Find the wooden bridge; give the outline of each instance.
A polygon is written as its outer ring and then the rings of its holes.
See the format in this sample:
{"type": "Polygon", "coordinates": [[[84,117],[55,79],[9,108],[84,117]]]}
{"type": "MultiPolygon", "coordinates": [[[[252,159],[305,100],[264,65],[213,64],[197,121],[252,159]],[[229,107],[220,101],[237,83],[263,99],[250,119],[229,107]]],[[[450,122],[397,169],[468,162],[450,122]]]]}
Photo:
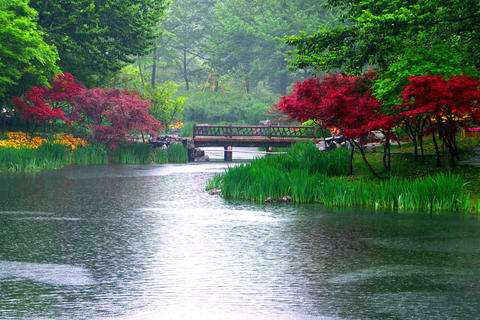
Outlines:
{"type": "Polygon", "coordinates": [[[232,161],[232,147],[264,147],[268,152],[273,147],[287,147],[298,142],[311,141],[317,139],[317,128],[306,126],[250,126],[228,125],[223,126],[217,125],[195,125],[193,129],[193,141],[195,148],[200,147],[224,147],[225,153],[224,157],[226,161],[232,161]]]}

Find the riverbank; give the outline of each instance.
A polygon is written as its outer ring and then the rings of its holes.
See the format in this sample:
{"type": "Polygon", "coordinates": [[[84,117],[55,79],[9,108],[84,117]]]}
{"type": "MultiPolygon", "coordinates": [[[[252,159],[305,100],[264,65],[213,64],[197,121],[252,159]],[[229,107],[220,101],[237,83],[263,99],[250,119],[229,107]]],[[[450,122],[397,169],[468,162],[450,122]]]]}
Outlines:
{"type": "MultiPolygon", "coordinates": [[[[412,154],[408,154],[409,146],[393,147],[392,168],[390,173],[382,173],[383,179],[374,178],[359,156],[354,160],[354,176],[347,176],[349,151],[341,149],[332,152],[322,153],[315,149],[313,145],[297,145],[289,149],[287,154],[257,159],[247,164],[228,169],[225,173],[216,177],[209,182],[207,189],[219,189],[224,198],[250,201],[259,203],[270,202],[318,203],[327,207],[359,207],[377,210],[437,212],[480,213],[479,189],[480,169],[469,166],[458,166],[454,169],[436,168],[433,157],[426,157],[425,161],[415,161],[412,154]]],[[[367,153],[367,158],[373,167],[379,172],[381,171],[383,153],[367,153]]],[[[464,151],[464,156],[468,156],[468,149],[473,141],[463,141],[462,146],[468,147],[464,151]]]]}
{"type": "Polygon", "coordinates": [[[178,163],[186,163],[188,159],[186,149],[180,144],[171,144],[167,149],[155,148],[147,144],[137,143],[123,144],[114,149],[110,149],[102,144],[89,143],[82,139],[64,135],[59,138],[48,139],[39,137],[27,138],[25,134],[17,133],[10,133],[8,139],[0,140],[0,174],[14,174],[18,173],[31,174],[47,170],[56,170],[67,166],[76,165],[133,164],[155,164],[178,163]]]}

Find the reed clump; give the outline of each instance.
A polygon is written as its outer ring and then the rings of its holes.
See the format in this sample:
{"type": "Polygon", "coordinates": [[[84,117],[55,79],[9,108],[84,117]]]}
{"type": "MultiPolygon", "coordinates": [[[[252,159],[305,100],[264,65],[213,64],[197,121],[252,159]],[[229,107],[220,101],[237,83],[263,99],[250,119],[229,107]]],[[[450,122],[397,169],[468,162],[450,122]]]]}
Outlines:
{"type": "Polygon", "coordinates": [[[172,144],[165,148],[153,148],[151,145],[136,143],[126,144],[119,146],[111,152],[111,162],[117,164],[154,164],[177,163],[187,163],[188,161],[187,150],[182,144],[172,144]]]}
{"type": "Polygon", "coordinates": [[[383,180],[376,180],[363,177],[348,177],[348,151],[342,149],[326,153],[320,153],[313,145],[301,144],[292,147],[286,155],[257,159],[247,164],[231,168],[210,182],[208,187],[221,189],[222,196],[229,199],[238,199],[261,203],[288,196],[296,203],[302,204],[311,203],[318,203],[328,207],[351,207],[368,208],[376,210],[390,210],[402,212],[412,212],[417,211],[437,213],[442,212],[480,212],[480,202],[468,192],[464,179],[459,175],[452,173],[437,173],[419,178],[407,178],[393,177],[383,180]]]}
{"type": "Polygon", "coordinates": [[[57,143],[53,140],[49,140],[34,148],[28,147],[0,147],[0,173],[36,173],[47,170],[55,170],[70,165],[104,165],[109,163],[122,164],[154,164],[177,163],[185,163],[188,161],[187,152],[183,145],[172,145],[165,149],[155,148],[145,144],[134,144],[122,145],[114,150],[109,150],[105,145],[93,143],[86,145],[80,145],[73,149],[70,145],[57,143]]]}

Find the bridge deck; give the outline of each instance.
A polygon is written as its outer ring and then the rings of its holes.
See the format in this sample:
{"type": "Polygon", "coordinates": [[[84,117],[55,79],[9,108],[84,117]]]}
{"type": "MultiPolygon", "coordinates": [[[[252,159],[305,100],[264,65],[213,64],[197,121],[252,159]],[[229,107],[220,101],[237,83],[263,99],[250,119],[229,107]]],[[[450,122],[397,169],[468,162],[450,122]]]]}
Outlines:
{"type": "Polygon", "coordinates": [[[271,138],[259,136],[251,136],[249,137],[234,137],[230,138],[226,137],[194,137],[194,143],[195,147],[208,147],[221,146],[225,147],[229,146],[236,147],[287,147],[295,143],[299,142],[303,142],[312,141],[312,139],[304,138],[271,138]]]}
{"type": "Polygon", "coordinates": [[[295,143],[316,140],[317,132],[316,127],[284,126],[225,126],[195,125],[193,132],[193,140],[195,147],[229,146],[234,147],[287,147],[295,143]]]}

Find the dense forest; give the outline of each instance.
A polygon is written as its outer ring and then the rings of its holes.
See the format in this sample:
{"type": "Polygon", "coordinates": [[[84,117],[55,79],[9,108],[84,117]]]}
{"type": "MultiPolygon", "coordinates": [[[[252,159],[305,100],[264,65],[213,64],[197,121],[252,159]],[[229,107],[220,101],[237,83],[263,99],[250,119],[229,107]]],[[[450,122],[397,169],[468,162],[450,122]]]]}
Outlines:
{"type": "Polygon", "coordinates": [[[286,44],[286,36],[295,35],[302,31],[312,32],[321,25],[334,22],[335,18],[321,6],[321,2],[308,0],[284,1],[271,0],[265,1],[251,1],[177,0],[172,3],[159,29],[160,35],[150,54],[137,57],[135,64],[123,69],[114,76],[114,85],[132,87],[142,90],[149,85],[156,92],[162,92],[161,96],[176,90],[184,96],[184,113],[186,121],[214,123],[227,122],[254,124],[267,118],[266,113],[277,100],[280,95],[286,94],[292,83],[306,75],[302,70],[298,72],[290,70],[287,62],[292,47],[286,44]],[[137,83],[133,84],[133,79],[137,79],[137,83]]]}
{"type": "Polygon", "coordinates": [[[460,74],[477,75],[480,63],[475,44],[479,40],[478,21],[478,1],[438,0],[407,1],[285,0],[141,0],[137,1],[119,0],[102,1],[94,0],[64,1],[28,0],[0,0],[0,21],[4,27],[0,32],[0,98],[3,102],[2,121],[17,116],[10,100],[15,96],[21,96],[34,85],[48,85],[54,75],[60,72],[70,73],[87,87],[119,88],[139,92],[142,98],[152,102],[150,113],[167,128],[182,122],[231,123],[256,123],[269,117],[267,113],[280,97],[289,93],[294,82],[315,75],[339,71],[356,76],[371,67],[380,74],[374,85],[375,96],[391,105],[398,103],[400,91],[408,76],[427,74],[450,76],[460,74]]]}
{"type": "Polygon", "coordinates": [[[125,0],[107,1],[87,0],[75,1],[17,0],[11,1],[1,0],[0,18],[7,27],[0,31],[3,39],[11,38],[18,40],[2,42],[0,81],[0,97],[3,101],[5,111],[9,110],[11,97],[21,95],[33,85],[46,84],[58,72],[69,72],[88,87],[118,88],[139,91],[143,98],[153,101],[152,113],[168,127],[176,122],[241,123],[256,123],[267,118],[266,113],[281,95],[285,95],[294,81],[305,77],[305,71],[290,71],[287,60],[291,48],[285,38],[305,31],[310,33],[320,27],[334,22],[335,18],[331,10],[327,12],[319,1],[307,0],[283,1],[247,1],[183,0],[167,1],[153,0],[129,1],[125,0]]]}

